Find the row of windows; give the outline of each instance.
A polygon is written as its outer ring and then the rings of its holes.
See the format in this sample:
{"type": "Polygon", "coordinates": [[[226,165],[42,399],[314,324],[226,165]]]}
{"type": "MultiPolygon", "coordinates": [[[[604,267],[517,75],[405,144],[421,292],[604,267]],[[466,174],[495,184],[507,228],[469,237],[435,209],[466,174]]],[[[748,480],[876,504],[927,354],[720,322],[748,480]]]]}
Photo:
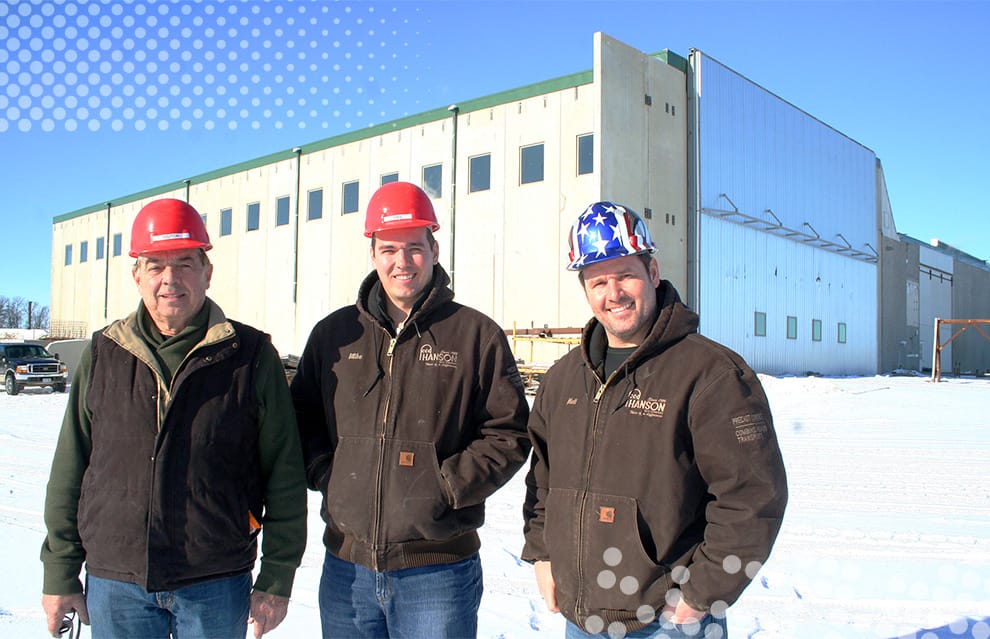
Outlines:
{"type": "MultiPolygon", "coordinates": [[[[544,146],[542,143],[521,148],[520,180],[522,184],[537,182],[544,180],[544,146]]],[[[491,153],[470,157],[469,192],[485,191],[491,189],[491,153]]],[[[442,186],[443,168],[441,164],[423,166],[421,186],[432,199],[442,197],[442,186]]],[[[578,136],[578,175],[593,172],[593,134],[578,136]]],[[[360,181],[342,183],[341,215],[359,212],[360,181]]],[[[322,219],[323,215],[323,188],[307,192],[307,204],[306,215],[308,220],[322,219]]],[[[290,216],[290,206],[289,195],[276,198],[275,226],[288,225],[290,216]]],[[[260,229],[261,204],[257,202],[246,205],[246,231],[252,231],[260,229]]],[[[226,208],[220,210],[220,236],[232,235],[233,230],[233,209],[226,208]]],[[[395,172],[381,175],[380,185],[398,181],[399,174],[395,172]]]]}
{"type": "MultiPolygon", "coordinates": [[[[767,337],[767,324],[766,313],[758,311],[754,312],[754,336],[759,337],[767,337]]],[[[795,316],[786,316],[786,338],[793,340],[798,339],[798,318],[795,316]]],[[[811,338],[813,342],[821,342],[823,338],[822,329],[822,320],[818,319],[812,319],[811,330],[811,338]]],[[[838,322],[836,326],[836,342],[843,344],[847,342],[847,325],[843,322],[838,322]]]]}
{"type": "MultiPolygon", "coordinates": [[[[95,240],[95,260],[102,260],[105,256],[105,238],[100,237],[95,240]]],[[[117,256],[121,255],[122,249],[122,234],[118,233],[113,235],[112,240],[112,256],[117,256]]],[[[89,243],[86,239],[79,243],[79,263],[84,263],[88,261],[89,257],[89,243]]],[[[73,261],[73,244],[65,244],[64,265],[71,265],[73,261]]]]}
{"type": "MultiPolygon", "coordinates": [[[[543,143],[520,147],[520,185],[544,181],[545,152],[543,143]]],[[[491,154],[487,153],[469,158],[469,193],[484,191],[491,189],[491,154]]],[[[591,174],[594,168],[593,143],[593,134],[577,135],[577,175],[591,174]]],[[[442,198],[442,186],[443,170],[442,163],[422,167],[421,186],[431,198],[442,198]]],[[[341,215],[359,212],[360,181],[352,181],[342,184],[341,215]]],[[[323,188],[307,192],[307,205],[306,214],[308,221],[323,218],[323,188]]],[[[275,227],[288,225],[290,220],[290,197],[286,195],[277,198],[275,206],[275,227]]],[[[258,230],[261,225],[261,202],[254,202],[247,205],[246,210],[245,228],[247,232],[258,230]]],[[[220,237],[231,235],[233,231],[233,208],[220,209],[220,237]]],[[[81,241],[79,249],[79,263],[88,261],[88,241],[81,241]]],[[[380,185],[398,181],[399,174],[395,172],[381,175],[380,185]]],[[[96,259],[104,259],[104,238],[96,238],[96,259]]],[[[115,234],[113,256],[120,255],[121,234],[115,234]]],[[[72,245],[65,245],[65,265],[72,264],[72,245]]],[[[204,213],[203,218],[205,224],[208,216],[204,213]]]]}

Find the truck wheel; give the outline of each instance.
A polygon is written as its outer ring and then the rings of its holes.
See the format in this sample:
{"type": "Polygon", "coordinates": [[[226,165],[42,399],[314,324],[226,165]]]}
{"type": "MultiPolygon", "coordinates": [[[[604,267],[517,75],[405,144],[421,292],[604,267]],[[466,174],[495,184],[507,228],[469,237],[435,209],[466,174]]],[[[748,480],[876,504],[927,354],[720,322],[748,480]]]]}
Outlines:
{"type": "Polygon", "coordinates": [[[64,382],[60,382],[53,385],[53,389],[55,392],[62,393],[66,392],[66,385],[64,382]]]}
{"type": "Polygon", "coordinates": [[[19,389],[15,379],[13,375],[8,374],[5,380],[5,389],[8,395],[18,395],[19,389]]]}

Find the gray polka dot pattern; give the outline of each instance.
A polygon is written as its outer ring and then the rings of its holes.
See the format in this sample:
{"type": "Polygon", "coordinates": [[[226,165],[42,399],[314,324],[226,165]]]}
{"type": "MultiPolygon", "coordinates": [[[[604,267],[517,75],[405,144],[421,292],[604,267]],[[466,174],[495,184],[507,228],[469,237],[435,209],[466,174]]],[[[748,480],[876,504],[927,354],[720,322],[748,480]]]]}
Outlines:
{"type": "Polygon", "coordinates": [[[0,4],[0,132],[75,131],[262,129],[350,129],[409,114],[397,111],[403,93],[400,83],[413,81],[406,61],[417,57],[410,44],[423,44],[404,14],[416,12],[409,4],[313,2],[303,0],[190,2],[110,0],[6,0],[0,4]]]}

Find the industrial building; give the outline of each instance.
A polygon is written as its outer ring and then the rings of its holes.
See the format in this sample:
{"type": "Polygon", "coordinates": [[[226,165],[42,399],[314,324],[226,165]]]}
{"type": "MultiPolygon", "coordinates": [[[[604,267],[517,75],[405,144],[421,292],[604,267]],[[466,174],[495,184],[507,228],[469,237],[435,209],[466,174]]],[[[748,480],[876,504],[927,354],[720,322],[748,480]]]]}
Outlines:
{"type": "MultiPolygon", "coordinates": [[[[931,368],[935,318],[990,318],[990,265],[943,244],[927,245],[897,233],[877,154],[700,51],[644,53],[600,33],[594,35],[594,69],[445,107],[283,151],[55,217],[53,222],[52,325],[84,335],[133,310],[138,302],[127,255],[131,222],[144,203],[163,196],[186,199],[203,214],[215,249],[209,255],[216,266],[209,294],[230,316],[268,331],[282,354],[300,354],[312,325],[332,310],[354,302],[359,282],[371,269],[368,241],[362,235],[365,205],[377,186],[396,179],[418,183],[432,196],[440,222],[440,261],[451,274],[457,300],[489,314],[505,328],[578,327],[591,317],[574,274],[565,271],[569,225],[589,203],[605,199],[622,203],[643,214],[657,243],[661,273],[701,315],[700,331],[738,351],[758,372],[847,375],[931,368]]],[[[944,368],[979,373],[990,370],[990,342],[971,330],[943,350],[944,368]]],[[[523,356],[552,362],[567,346],[543,343],[523,356]]]]}

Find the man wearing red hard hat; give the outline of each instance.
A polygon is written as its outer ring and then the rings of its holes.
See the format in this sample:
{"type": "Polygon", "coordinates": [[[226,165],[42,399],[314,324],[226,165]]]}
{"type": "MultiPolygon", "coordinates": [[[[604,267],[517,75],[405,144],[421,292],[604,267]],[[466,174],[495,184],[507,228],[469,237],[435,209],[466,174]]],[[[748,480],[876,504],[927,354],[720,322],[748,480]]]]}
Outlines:
{"type": "Polygon", "coordinates": [[[295,572],[304,551],[306,534],[305,480],[298,431],[281,361],[267,334],[228,318],[206,294],[214,269],[206,254],[212,247],[200,214],[184,201],[160,198],[141,208],[133,223],[129,255],[136,259],[131,271],[141,297],[137,311],[95,333],[76,370],[52,467],[45,504],[46,539],[41,552],[44,565],[43,603],[50,633],[56,637],[65,618],[74,612],[92,627],[94,637],[244,637],[250,622],[256,638],[277,626],[284,618],[295,572]],[[263,530],[261,568],[251,586],[259,531],[263,530]],[[86,566],[85,588],[78,578],[83,562],[86,566]]]}
{"type": "Polygon", "coordinates": [[[323,494],[325,560],[319,595],[323,637],[430,637],[436,639],[476,636],[482,585],[478,529],[483,524],[485,499],[506,483],[525,462],[530,449],[524,426],[529,412],[523,386],[503,330],[486,315],[454,302],[448,275],[438,263],[438,245],[432,233],[440,227],[428,196],[414,184],[394,182],[377,189],[368,204],[365,227],[374,268],[360,287],[357,303],[331,313],[313,328],[291,386],[303,445],[309,487],[323,494]]]}

